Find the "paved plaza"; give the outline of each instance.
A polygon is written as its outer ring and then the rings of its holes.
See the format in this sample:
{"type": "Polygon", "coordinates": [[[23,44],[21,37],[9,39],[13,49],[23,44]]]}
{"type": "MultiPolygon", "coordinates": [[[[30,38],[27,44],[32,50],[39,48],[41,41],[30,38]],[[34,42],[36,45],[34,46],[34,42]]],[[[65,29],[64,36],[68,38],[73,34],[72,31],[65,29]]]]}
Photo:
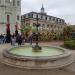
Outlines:
{"type": "MultiPolygon", "coordinates": [[[[75,63],[72,64],[66,67],[58,69],[50,70],[30,70],[20,69],[8,66],[1,63],[0,62],[0,71],[0,75],[75,75],[75,71],[74,73],[75,69],[75,63]]],[[[63,44],[63,42],[46,42],[44,43],[40,43],[40,45],[44,45],[48,46],[53,45],[58,46],[63,44]]],[[[9,44],[3,44],[5,45],[0,45],[0,61],[1,62],[2,52],[4,49],[9,48],[12,46],[9,44]]],[[[75,54],[75,51],[73,50],[71,50],[73,57],[72,59],[74,59],[75,55],[74,57],[75,54]]]]}

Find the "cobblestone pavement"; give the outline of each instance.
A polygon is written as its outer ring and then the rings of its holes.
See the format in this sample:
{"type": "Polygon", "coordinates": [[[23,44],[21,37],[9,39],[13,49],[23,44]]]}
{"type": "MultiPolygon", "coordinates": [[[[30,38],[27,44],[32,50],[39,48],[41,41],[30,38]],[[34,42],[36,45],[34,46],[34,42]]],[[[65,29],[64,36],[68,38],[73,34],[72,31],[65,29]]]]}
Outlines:
{"type": "MultiPolygon", "coordinates": [[[[75,75],[75,72],[70,71],[66,69],[65,70],[66,66],[64,69],[60,69],[48,70],[25,70],[12,67],[5,65],[1,63],[0,64],[0,75],[75,75]]],[[[47,45],[48,46],[53,45],[58,46],[62,44],[62,42],[49,42],[51,43],[47,42],[49,43],[45,42],[47,43],[39,43],[42,45],[47,45]]],[[[0,45],[0,57],[1,59],[1,54],[3,49],[11,47],[11,45],[9,44],[3,44],[5,45],[0,45]]],[[[73,65],[72,65],[68,67],[70,69],[71,66],[73,70],[75,65],[73,62],[73,65]]],[[[73,56],[75,53],[75,51],[72,51],[73,56]]],[[[1,60],[0,59],[0,61],[1,61],[1,60]]]]}

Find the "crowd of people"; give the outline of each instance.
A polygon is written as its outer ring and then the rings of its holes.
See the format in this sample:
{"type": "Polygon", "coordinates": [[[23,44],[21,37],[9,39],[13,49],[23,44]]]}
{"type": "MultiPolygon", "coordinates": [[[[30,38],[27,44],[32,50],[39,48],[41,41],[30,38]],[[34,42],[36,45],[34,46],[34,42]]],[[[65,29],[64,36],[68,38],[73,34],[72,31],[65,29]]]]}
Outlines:
{"type": "MultiPolygon", "coordinates": [[[[31,34],[28,38],[25,38],[24,34],[19,34],[19,32],[16,36],[15,33],[12,33],[14,34],[10,36],[10,40],[11,38],[10,42],[12,46],[16,46],[17,43],[18,45],[19,46],[24,45],[26,41],[27,42],[31,44],[29,45],[32,45],[32,39],[33,41],[32,36],[31,34]]],[[[1,33],[0,38],[0,44],[1,44],[7,43],[7,39],[6,41],[7,38],[6,35],[2,35],[1,33]]]]}
{"type": "Polygon", "coordinates": [[[25,36],[23,34],[19,34],[15,35],[14,32],[12,36],[11,34],[11,45],[14,46],[15,46],[16,43],[19,45],[17,46],[24,45],[25,41],[25,36]]]}
{"type": "Polygon", "coordinates": [[[1,33],[0,38],[0,44],[2,44],[6,43],[6,39],[5,35],[2,35],[1,33]]]}

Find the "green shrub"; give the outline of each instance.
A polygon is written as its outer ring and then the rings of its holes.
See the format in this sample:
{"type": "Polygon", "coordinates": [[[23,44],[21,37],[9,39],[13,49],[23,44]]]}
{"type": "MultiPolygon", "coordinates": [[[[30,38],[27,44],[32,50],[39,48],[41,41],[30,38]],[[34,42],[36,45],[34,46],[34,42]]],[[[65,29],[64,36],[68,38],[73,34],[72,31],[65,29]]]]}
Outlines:
{"type": "Polygon", "coordinates": [[[71,49],[75,49],[75,40],[68,40],[64,41],[64,46],[71,49]]]}

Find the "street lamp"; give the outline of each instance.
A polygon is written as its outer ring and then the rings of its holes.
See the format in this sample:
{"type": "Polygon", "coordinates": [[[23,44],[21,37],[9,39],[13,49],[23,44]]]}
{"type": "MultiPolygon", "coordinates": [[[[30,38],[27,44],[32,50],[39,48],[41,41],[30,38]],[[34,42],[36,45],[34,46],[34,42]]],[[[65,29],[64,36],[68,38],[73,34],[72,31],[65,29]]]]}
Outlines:
{"type": "Polygon", "coordinates": [[[35,37],[36,41],[36,45],[32,48],[35,52],[37,52],[41,51],[42,48],[38,45],[39,41],[38,43],[39,39],[39,36],[38,29],[40,25],[38,22],[39,18],[38,17],[38,13],[36,17],[37,24],[35,25],[36,27],[36,35],[35,33],[36,39],[35,37]]]}

